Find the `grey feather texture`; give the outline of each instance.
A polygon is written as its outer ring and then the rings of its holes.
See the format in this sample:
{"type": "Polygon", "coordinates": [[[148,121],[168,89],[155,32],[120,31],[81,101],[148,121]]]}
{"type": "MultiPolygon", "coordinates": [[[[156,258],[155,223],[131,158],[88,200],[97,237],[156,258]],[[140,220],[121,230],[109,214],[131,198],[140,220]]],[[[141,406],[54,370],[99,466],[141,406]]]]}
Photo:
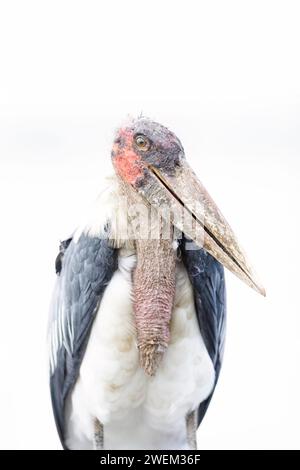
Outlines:
{"type": "Polygon", "coordinates": [[[104,291],[117,267],[117,250],[109,246],[107,238],[92,237],[82,234],[77,242],[70,241],[60,257],[61,267],[53,297],[51,310],[50,329],[50,359],[51,373],[50,384],[53,408],[57,426],[62,443],[64,446],[64,410],[66,397],[76,382],[94,318],[96,314],[104,291]]]}
{"type": "MultiPolygon", "coordinates": [[[[208,352],[215,368],[215,388],[219,375],[223,357],[226,325],[226,295],[224,269],[220,263],[207,252],[203,249],[190,250],[186,249],[185,238],[182,239],[180,247],[182,255],[182,259],[186,267],[194,292],[195,306],[200,329],[203,338],[208,352]]],[[[200,404],[198,411],[198,425],[200,424],[206,412],[214,391],[214,388],[212,392],[205,401],[200,404]]]]}

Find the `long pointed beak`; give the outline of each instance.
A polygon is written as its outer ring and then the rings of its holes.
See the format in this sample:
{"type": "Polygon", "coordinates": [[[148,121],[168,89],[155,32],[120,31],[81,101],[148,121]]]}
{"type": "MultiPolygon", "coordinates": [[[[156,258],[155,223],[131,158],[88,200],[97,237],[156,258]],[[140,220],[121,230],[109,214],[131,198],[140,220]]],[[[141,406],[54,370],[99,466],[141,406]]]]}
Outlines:
{"type": "Polygon", "coordinates": [[[233,231],[213,200],[188,164],[184,161],[176,170],[174,175],[170,176],[152,166],[148,167],[149,173],[148,181],[142,192],[150,204],[159,210],[162,205],[166,205],[172,210],[173,225],[183,232],[199,246],[203,248],[222,264],[252,288],[264,296],[266,295],[265,290],[247,259],[233,231]]]}

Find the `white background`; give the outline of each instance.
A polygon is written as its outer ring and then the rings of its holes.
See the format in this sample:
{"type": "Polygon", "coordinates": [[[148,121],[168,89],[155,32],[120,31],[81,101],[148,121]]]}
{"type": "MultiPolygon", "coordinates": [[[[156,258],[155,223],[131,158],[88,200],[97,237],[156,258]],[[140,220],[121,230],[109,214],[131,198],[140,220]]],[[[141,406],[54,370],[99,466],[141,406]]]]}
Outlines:
{"type": "Polygon", "coordinates": [[[300,346],[299,206],[300,130],[299,2],[283,1],[122,1],[28,1],[3,0],[0,7],[0,192],[1,208],[0,447],[4,449],[59,449],[60,445],[53,421],[48,389],[46,338],[48,306],[55,277],[53,265],[59,239],[69,235],[76,226],[83,211],[99,192],[102,176],[110,167],[110,146],[114,130],[128,114],[135,116],[141,112],[170,127],[182,139],[188,159],[237,233],[267,289],[267,299],[261,297],[228,273],[228,334],[224,365],[216,393],[198,435],[199,449],[278,448],[299,448],[300,392],[299,366],[300,346]]]}

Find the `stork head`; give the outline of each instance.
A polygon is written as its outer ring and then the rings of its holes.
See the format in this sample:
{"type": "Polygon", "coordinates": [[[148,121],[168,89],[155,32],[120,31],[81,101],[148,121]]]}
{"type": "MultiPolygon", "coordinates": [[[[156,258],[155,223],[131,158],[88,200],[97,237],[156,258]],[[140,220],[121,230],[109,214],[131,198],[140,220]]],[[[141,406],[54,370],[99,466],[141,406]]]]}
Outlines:
{"type": "Polygon", "coordinates": [[[254,272],[238,242],[234,233],[217,206],[188,164],[185,157],[183,146],[175,134],[165,127],[146,118],[140,118],[117,130],[112,152],[112,159],[115,170],[124,183],[132,188],[152,205],[158,209],[163,205],[169,207],[172,214],[172,224],[195,242],[199,247],[203,247],[207,251],[232,272],[254,289],[265,296],[265,291],[254,272]],[[184,222],[185,217],[193,222],[189,223],[184,222]]]}

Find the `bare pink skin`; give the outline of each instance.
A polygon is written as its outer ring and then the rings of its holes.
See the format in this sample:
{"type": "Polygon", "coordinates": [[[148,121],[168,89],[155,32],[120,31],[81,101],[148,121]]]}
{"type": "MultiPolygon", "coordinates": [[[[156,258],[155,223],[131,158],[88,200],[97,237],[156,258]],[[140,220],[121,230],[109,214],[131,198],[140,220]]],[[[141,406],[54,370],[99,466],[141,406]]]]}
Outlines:
{"type": "Polygon", "coordinates": [[[173,306],[175,291],[175,269],[176,253],[173,248],[170,240],[139,240],[137,243],[137,264],[133,276],[133,305],[137,331],[138,345],[140,353],[140,359],[141,365],[148,375],[154,375],[165,351],[168,345],[170,337],[170,323],[173,306]]]}
{"type": "Polygon", "coordinates": [[[123,180],[132,185],[134,185],[138,179],[142,176],[143,172],[143,164],[141,158],[134,150],[132,144],[133,134],[127,130],[121,129],[118,136],[122,139],[122,146],[115,144],[113,148],[113,151],[115,155],[113,161],[114,166],[117,173],[123,180]]]}

